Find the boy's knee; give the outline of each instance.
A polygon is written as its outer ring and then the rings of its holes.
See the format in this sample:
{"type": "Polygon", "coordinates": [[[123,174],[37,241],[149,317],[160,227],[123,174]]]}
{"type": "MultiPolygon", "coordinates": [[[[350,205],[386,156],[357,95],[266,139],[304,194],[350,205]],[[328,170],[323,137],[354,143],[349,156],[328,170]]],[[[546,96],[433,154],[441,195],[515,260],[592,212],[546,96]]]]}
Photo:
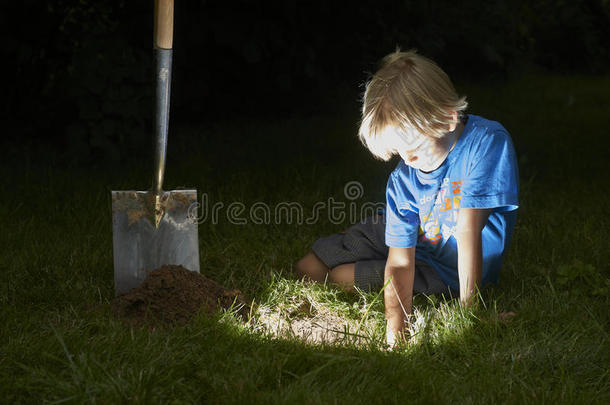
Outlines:
{"type": "Polygon", "coordinates": [[[329,273],[329,281],[340,284],[354,284],[354,279],[355,263],[347,263],[336,266],[329,273]]]}
{"type": "Polygon", "coordinates": [[[295,272],[297,276],[301,278],[307,275],[308,274],[307,269],[307,264],[306,257],[303,257],[296,263],[295,268],[295,272]]]}
{"type": "Polygon", "coordinates": [[[311,253],[308,253],[296,263],[295,268],[296,273],[299,277],[310,276],[314,272],[314,268],[313,263],[311,259],[311,253]]]}
{"type": "Polygon", "coordinates": [[[307,278],[317,281],[322,281],[328,269],[321,260],[317,258],[314,253],[310,252],[297,262],[295,266],[295,274],[300,278],[308,277],[307,278]]]}

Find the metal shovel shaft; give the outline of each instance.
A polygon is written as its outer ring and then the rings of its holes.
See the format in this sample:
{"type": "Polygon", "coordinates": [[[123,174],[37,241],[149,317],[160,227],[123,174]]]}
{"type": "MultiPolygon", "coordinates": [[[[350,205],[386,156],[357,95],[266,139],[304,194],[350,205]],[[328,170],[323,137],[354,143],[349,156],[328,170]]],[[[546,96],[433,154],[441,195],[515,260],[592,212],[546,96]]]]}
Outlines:
{"type": "Polygon", "coordinates": [[[161,195],[164,178],[169,120],[170,99],[171,85],[172,61],[172,49],[154,49],[156,65],[156,90],[155,121],[154,170],[152,186],[152,190],[155,195],[161,195]]]}

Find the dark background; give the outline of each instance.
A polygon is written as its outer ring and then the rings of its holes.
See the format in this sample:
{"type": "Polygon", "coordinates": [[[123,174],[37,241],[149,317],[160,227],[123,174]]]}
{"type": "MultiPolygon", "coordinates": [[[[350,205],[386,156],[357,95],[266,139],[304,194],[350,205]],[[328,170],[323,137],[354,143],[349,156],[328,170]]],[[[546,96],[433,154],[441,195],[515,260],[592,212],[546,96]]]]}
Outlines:
{"type": "MultiPolygon", "coordinates": [[[[413,48],[438,62],[456,82],[502,82],[529,71],[575,74],[605,74],[609,73],[610,2],[606,0],[536,1],[517,0],[463,1],[385,1],[361,2],[299,1],[180,1],[176,1],[171,126],[210,125],[224,122],[271,121],[345,111],[356,112],[363,83],[376,68],[379,59],[399,46],[404,50],[413,48]]],[[[150,154],[153,91],[152,26],[152,1],[66,0],[47,1],[26,0],[3,5],[0,24],[4,32],[4,53],[9,69],[1,111],[4,125],[3,148],[7,156],[25,150],[55,151],[58,164],[76,165],[115,162],[150,154]]]]}

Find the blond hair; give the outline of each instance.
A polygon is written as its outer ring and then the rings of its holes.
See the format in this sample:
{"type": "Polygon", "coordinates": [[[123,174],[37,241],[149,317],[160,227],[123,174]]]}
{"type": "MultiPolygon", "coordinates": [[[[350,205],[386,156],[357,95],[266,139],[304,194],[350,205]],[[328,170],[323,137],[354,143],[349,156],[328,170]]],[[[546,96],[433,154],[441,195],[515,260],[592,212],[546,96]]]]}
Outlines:
{"type": "Polygon", "coordinates": [[[389,147],[387,129],[407,131],[414,129],[424,136],[435,139],[439,139],[445,136],[451,123],[454,122],[454,113],[461,115],[467,106],[466,97],[459,98],[449,78],[443,70],[431,60],[417,54],[415,50],[404,52],[397,51],[382,58],[381,67],[367,84],[363,99],[362,118],[358,136],[363,143],[377,158],[388,161],[395,152],[389,147]]]}

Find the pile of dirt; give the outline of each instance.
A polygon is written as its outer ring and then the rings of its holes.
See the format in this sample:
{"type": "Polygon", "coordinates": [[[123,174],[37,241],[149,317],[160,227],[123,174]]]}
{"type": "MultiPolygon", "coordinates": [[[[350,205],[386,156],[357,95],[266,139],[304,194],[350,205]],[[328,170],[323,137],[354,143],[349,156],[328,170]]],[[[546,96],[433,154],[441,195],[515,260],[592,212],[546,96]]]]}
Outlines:
{"type": "Polygon", "coordinates": [[[160,321],[172,324],[185,324],[199,311],[214,313],[220,308],[229,309],[232,305],[241,317],[246,317],[249,312],[249,308],[239,290],[230,290],[198,273],[177,265],[166,265],[149,273],[145,281],[139,286],[115,298],[111,304],[113,312],[120,318],[132,324],[140,325],[152,321],[160,321]]]}

